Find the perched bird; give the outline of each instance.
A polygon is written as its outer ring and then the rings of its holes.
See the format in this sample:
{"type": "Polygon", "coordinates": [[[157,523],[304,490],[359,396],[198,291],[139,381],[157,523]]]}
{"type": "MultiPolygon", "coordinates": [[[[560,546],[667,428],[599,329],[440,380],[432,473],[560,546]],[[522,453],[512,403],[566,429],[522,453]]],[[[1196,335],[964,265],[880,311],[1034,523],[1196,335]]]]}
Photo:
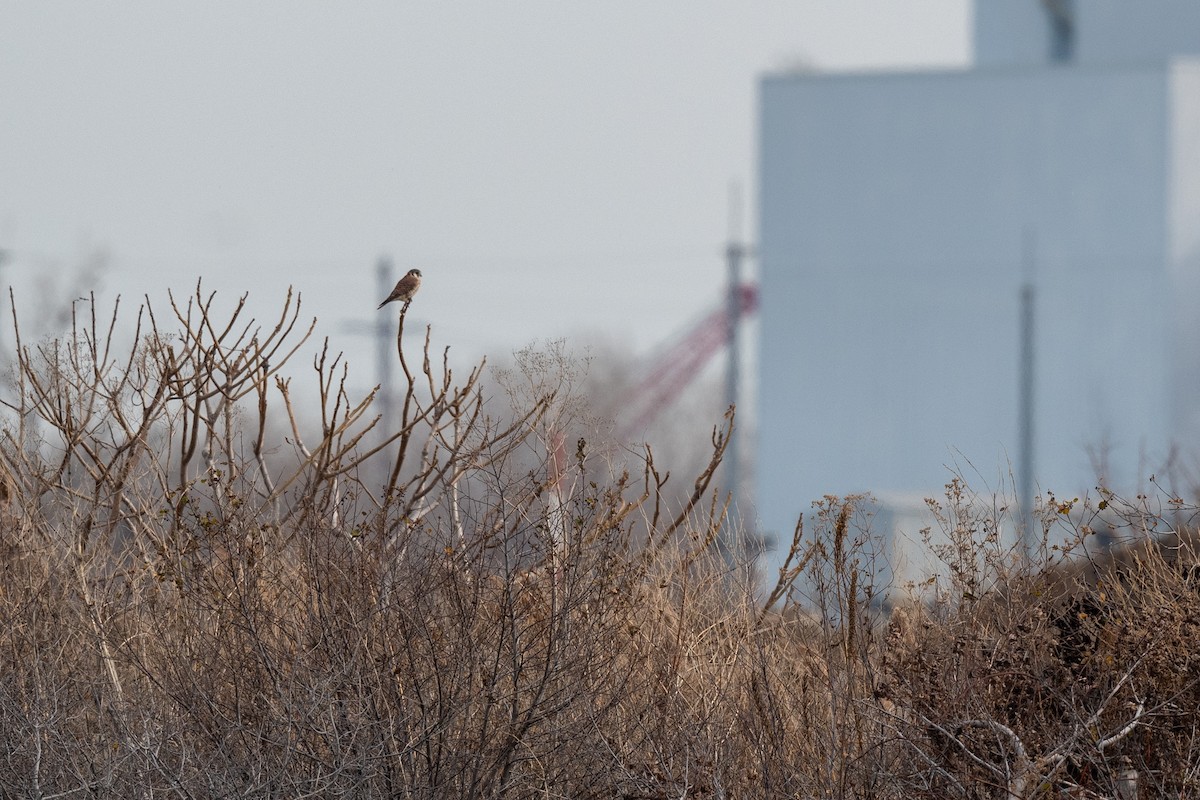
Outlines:
{"type": "Polygon", "coordinates": [[[380,309],[388,303],[399,300],[404,302],[406,307],[420,287],[422,275],[419,269],[411,269],[400,279],[391,293],[380,305],[380,309]]]}

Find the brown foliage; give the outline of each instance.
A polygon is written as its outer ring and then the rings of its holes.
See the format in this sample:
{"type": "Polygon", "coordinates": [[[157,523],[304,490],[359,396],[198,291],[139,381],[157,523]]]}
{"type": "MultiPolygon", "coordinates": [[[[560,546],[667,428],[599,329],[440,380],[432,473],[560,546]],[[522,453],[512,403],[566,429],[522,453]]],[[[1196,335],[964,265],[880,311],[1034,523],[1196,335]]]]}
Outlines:
{"type": "Polygon", "coordinates": [[[307,431],[285,369],[306,338],[290,295],[275,326],[215,317],[212,298],[198,293],[161,320],[145,305],[133,349],[117,356],[114,315],[103,325],[86,304],[65,339],[21,344],[0,450],[5,498],[0,535],[0,795],[296,796],[668,798],[775,797],[889,798],[1115,796],[1135,769],[1143,797],[1195,793],[1198,609],[1192,572],[1148,549],[1125,568],[1085,580],[1031,573],[998,551],[998,521],[973,519],[954,485],[947,498],[949,582],[931,605],[902,607],[885,623],[871,575],[871,536],[852,499],[825,498],[809,531],[798,526],[774,585],[758,592],[712,548],[725,510],[712,482],[729,428],[713,431],[711,461],[676,505],[663,494],[669,479],[647,448],[633,474],[611,466],[570,411],[568,381],[544,373],[556,359],[528,363],[515,408],[497,407],[480,389],[481,364],[457,383],[445,356],[433,358],[430,331],[418,356],[399,348],[406,389],[398,419],[373,417],[373,396],[350,398],[341,361],[322,349],[314,361],[321,427],[307,431]]]}

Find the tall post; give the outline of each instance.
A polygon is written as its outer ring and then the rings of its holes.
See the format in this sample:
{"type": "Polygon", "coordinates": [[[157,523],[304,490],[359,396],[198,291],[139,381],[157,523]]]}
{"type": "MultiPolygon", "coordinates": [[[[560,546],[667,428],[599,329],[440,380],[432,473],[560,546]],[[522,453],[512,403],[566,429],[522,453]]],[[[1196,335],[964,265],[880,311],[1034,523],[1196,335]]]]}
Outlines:
{"type": "Polygon", "coordinates": [[[739,505],[741,484],[739,439],[739,429],[744,424],[745,410],[740,407],[741,396],[740,377],[741,362],[740,335],[742,311],[741,293],[742,287],[742,264],[747,251],[740,239],[740,194],[736,185],[730,189],[730,237],[725,250],[728,279],[727,295],[726,370],[726,408],[734,407],[737,413],[727,444],[724,457],[726,490],[730,493],[729,511],[719,545],[728,567],[736,566],[738,555],[737,539],[741,522],[739,505]]]}
{"type": "MultiPolygon", "coordinates": [[[[10,251],[4,248],[0,247],[0,269],[2,269],[6,266],[10,256],[10,251]]],[[[3,336],[0,334],[0,352],[7,352],[2,346],[3,336]]],[[[4,324],[0,324],[0,331],[6,326],[4,324]]],[[[6,364],[0,364],[0,367],[6,367],[6,364]]]]}
{"type": "MultiPolygon", "coordinates": [[[[393,315],[380,313],[375,320],[375,329],[377,368],[377,380],[380,386],[379,406],[382,417],[381,436],[385,438],[392,432],[392,427],[396,422],[394,418],[395,404],[392,376],[395,351],[392,335],[393,315]]],[[[392,261],[388,256],[380,256],[377,266],[377,295],[382,298],[388,297],[394,286],[392,261]]]]}
{"type": "Polygon", "coordinates": [[[1035,260],[1035,247],[1032,234],[1027,234],[1024,241],[1023,266],[1024,276],[1020,291],[1019,409],[1018,498],[1019,519],[1018,523],[1023,553],[1027,563],[1031,562],[1037,542],[1034,526],[1034,474],[1035,330],[1035,290],[1033,279],[1035,260]]]}

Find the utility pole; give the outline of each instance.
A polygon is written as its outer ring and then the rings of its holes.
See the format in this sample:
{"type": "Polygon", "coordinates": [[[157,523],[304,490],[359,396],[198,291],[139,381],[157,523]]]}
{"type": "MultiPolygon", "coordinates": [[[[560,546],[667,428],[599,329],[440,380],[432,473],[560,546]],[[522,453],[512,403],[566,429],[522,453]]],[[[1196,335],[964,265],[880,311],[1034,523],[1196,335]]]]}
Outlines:
{"type": "MultiPolygon", "coordinates": [[[[3,269],[7,264],[11,256],[11,252],[3,247],[0,247],[0,269],[3,269]]],[[[5,352],[2,347],[0,347],[0,352],[5,352]]],[[[0,345],[2,345],[2,337],[0,337],[0,345]]],[[[1,323],[0,325],[0,330],[4,327],[1,323]]]]}
{"type": "Polygon", "coordinates": [[[735,567],[741,549],[738,545],[741,523],[739,502],[741,485],[740,452],[740,428],[745,424],[746,410],[741,407],[741,349],[740,332],[742,316],[742,268],[748,249],[741,239],[741,200],[739,188],[735,183],[730,186],[730,235],[725,250],[728,279],[727,295],[726,376],[726,408],[736,408],[736,419],[730,432],[724,456],[726,490],[730,496],[729,510],[719,546],[728,567],[735,567]]]}
{"type": "Polygon", "coordinates": [[[1023,280],[1019,292],[1020,316],[1019,386],[1018,424],[1019,428],[1018,481],[1018,525],[1023,553],[1027,564],[1032,562],[1036,541],[1034,526],[1034,471],[1035,331],[1035,289],[1033,279],[1036,255],[1034,234],[1027,232],[1024,238],[1023,255],[1023,280]]]}
{"type": "MultiPolygon", "coordinates": [[[[395,357],[394,338],[392,332],[393,314],[377,314],[374,333],[376,342],[377,372],[377,379],[380,385],[379,406],[382,417],[381,435],[385,438],[395,422],[394,417],[395,402],[392,377],[393,361],[395,357]]],[[[384,298],[388,297],[394,286],[392,260],[387,256],[380,256],[377,266],[377,296],[384,298]]]]}
{"type": "MultiPolygon", "coordinates": [[[[392,433],[398,422],[395,418],[397,405],[393,381],[394,362],[396,358],[395,331],[396,317],[391,313],[376,312],[374,320],[354,319],[343,320],[341,327],[343,333],[359,336],[367,336],[374,339],[376,354],[376,378],[379,388],[375,400],[377,409],[381,419],[377,429],[377,444],[381,444],[392,433]]],[[[383,255],[377,260],[375,297],[382,299],[389,296],[394,286],[393,277],[393,266],[390,257],[383,255]]],[[[384,451],[375,462],[385,465],[381,469],[387,469],[388,454],[384,451]]]]}

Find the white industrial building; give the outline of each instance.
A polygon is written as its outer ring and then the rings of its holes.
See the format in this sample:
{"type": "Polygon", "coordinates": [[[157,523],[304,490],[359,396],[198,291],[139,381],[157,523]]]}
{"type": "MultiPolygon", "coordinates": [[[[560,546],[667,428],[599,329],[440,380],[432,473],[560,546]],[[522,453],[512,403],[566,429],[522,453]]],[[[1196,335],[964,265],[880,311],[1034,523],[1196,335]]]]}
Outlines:
{"type": "Polygon", "coordinates": [[[1041,2],[1034,0],[976,0],[975,67],[969,70],[897,73],[769,75],[761,85],[759,434],[756,495],[762,531],[783,534],[824,494],[937,495],[957,470],[976,491],[1013,494],[1020,459],[1018,430],[1022,284],[1033,286],[1033,489],[1070,497],[1103,483],[1129,492],[1192,452],[1200,426],[1200,66],[1200,4],[1192,0],[1041,2]]]}

